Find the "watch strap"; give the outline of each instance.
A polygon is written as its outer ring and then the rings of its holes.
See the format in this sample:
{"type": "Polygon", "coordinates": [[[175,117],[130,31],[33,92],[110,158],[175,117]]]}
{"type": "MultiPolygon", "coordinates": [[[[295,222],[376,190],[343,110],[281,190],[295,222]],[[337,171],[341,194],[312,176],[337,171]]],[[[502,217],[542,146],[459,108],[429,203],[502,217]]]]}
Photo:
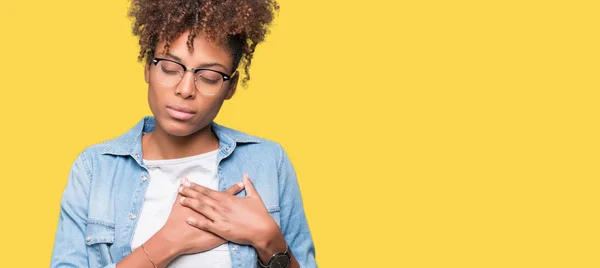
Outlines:
{"type": "Polygon", "coordinates": [[[283,252],[273,254],[266,265],[262,263],[262,262],[259,256],[258,259],[258,263],[261,268],[270,268],[272,262],[276,256],[283,255],[287,256],[291,261],[291,256],[289,253],[289,244],[288,246],[286,242],[286,250],[283,252]]]}

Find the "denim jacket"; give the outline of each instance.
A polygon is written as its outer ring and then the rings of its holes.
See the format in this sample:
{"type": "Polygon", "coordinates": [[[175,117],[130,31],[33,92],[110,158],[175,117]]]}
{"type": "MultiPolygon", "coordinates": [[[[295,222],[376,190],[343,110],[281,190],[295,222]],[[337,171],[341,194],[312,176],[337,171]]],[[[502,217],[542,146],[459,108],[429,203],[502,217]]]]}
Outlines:
{"type": "MultiPolygon", "coordinates": [[[[61,201],[59,219],[51,261],[51,268],[66,267],[114,268],[116,264],[132,252],[131,243],[133,235],[149,181],[148,170],[143,161],[141,142],[143,133],[151,132],[155,126],[155,118],[146,117],[125,134],[109,141],[91,146],[81,152],[74,162],[61,201]]],[[[279,144],[212,123],[212,128],[219,140],[218,167],[219,190],[223,191],[241,180],[243,173],[248,173],[261,197],[270,215],[280,227],[287,243],[301,267],[317,267],[314,246],[304,210],[300,191],[294,169],[286,153],[279,144]]],[[[253,247],[228,242],[233,268],[257,267],[257,254],[253,247]]],[[[237,195],[244,196],[245,190],[237,195]]]]}

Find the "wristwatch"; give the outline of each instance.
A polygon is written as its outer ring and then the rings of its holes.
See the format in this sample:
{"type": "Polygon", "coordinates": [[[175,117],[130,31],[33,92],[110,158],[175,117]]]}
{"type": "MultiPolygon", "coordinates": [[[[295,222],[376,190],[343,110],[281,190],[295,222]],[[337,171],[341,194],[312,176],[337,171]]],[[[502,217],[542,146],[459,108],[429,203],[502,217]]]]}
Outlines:
{"type": "Polygon", "coordinates": [[[291,256],[289,252],[289,247],[286,243],[286,249],[284,252],[275,254],[271,257],[266,265],[262,263],[262,262],[259,257],[258,260],[259,267],[266,268],[288,268],[291,262],[291,256]]]}

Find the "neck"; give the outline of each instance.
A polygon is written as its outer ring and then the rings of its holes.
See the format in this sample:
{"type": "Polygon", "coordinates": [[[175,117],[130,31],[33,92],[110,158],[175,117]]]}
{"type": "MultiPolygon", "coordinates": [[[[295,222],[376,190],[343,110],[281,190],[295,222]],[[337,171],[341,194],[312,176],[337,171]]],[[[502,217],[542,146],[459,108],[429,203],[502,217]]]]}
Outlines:
{"type": "Polygon", "coordinates": [[[216,150],[219,148],[219,140],[212,130],[211,124],[209,124],[205,127],[190,135],[181,137],[170,135],[160,128],[159,124],[156,124],[155,130],[143,136],[142,141],[142,149],[143,157],[148,160],[173,159],[192,156],[216,150]]]}

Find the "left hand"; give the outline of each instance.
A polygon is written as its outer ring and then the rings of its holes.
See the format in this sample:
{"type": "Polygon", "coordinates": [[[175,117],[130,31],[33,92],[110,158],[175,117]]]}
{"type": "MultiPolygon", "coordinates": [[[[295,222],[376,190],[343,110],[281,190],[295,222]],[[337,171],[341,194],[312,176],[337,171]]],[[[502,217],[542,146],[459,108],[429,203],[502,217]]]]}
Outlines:
{"type": "Polygon", "coordinates": [[[188,224],[200,229],[211,232],[229,241],[239,244],[250,245],[256,247],[261,247],[273,240],[275,238],[281,236],[281,231],[276,223],[269,214],[261,198],[246,173],[243,177],[243,186],[246,188],[247,197],[237,197],[213,190],[191,182],[184,183],[179,190],[180,194],[183,196],[179,201],[182,205],[190,208],[205,216],[205,219],[195,217],[191,217],[187,219],[188,224]]]}

